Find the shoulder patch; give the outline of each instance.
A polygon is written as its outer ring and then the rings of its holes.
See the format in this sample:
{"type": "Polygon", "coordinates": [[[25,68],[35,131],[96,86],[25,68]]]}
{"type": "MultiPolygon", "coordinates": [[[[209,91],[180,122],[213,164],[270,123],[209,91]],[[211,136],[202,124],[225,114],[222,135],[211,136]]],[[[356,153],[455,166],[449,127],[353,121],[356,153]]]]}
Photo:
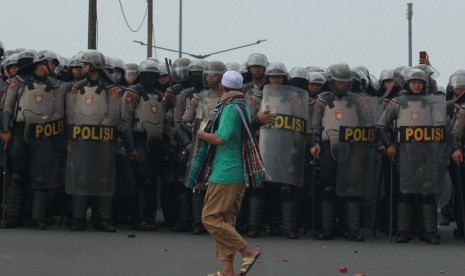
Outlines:
{"type": "Polygon", "coordinates": [[[120,90],[119,91],[118,87],[114,86],[116,87],[112,87],[110,91],[111,91],[111,97],[114,98],[119,98],[120,96],[120,92],[119,94],[120,90]]]}
{"type": "Polygon", "coordinates": [[[11,84],[10,85],[11,88],[15,88],[17,85],[17,80],[12,80],[11,84]]]}
{"type": "Polygon", "coordinates": [[[126,103],[130,103],[132,102],[134,97],[132,93],[127,93],[126,96],[125,101],[126,103]]]}

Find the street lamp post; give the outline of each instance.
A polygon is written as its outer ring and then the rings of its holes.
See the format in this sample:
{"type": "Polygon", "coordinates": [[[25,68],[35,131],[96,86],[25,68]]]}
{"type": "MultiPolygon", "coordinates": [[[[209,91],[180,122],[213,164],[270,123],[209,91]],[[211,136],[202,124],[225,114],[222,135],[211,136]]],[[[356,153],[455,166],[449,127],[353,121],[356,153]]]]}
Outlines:
{"type": "Polygon", "coordinates": [[[182,56],[182,0],[180,0],[179,5],[179,50],[178,57],[181,58],[182,56]]]}
{"type": "Polygon", "coordinates": [[[413,4],[411,3],[407,3],[407,12],[408,26],[408,30],[409,56],[409,65],[411,68],[412,64],[412,20],[413,10],[412,8],[413,4]]]}

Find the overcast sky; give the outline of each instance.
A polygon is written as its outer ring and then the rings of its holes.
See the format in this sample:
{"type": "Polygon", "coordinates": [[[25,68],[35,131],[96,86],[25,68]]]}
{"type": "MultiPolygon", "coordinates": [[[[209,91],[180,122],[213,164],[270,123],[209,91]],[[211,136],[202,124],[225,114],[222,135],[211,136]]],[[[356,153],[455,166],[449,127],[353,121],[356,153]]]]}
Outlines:
{"type": "MultiPolygon", "coordinates": [[[[205,54],[265,39],[269,40],[261,44],[209,57],[207,60],[235,61],[241,63],[253,52],[265,53],[270,61],[279,61],[285,63],[287,67],[316,65],[325,67],[338,62],[347,62],[350,66],[365,65],[377,78],[382,70],[408,64],[408,22],[406,18],[407,2],[413,2],[413,64],[418,63],[418,51],[427,50],[432,64],[441,74],[439,84],[445,86],[449,75],[456,70],[465,68],[465,22],[464,18],[465,0],[430,0],[412,1],[390,0],[327,0],[323,1],[301,0],[278,1],[274,0],[183,0],[183,51],[197,54],[205,54]]],[[[22,48],[51,49],[68,58],[87,48],[88,0],[83,0],[0,0],[1,21],[0,38],[8,49],[22,48]]],[[[146,57],[146,47],[134,44],[133,40],[147,41],[147,22],[136,34],[130,31],[124,21],[118,0],[98,0],[98,50],[112,57],[120,57],[126,62],[138,63],[146,57]]],[[[154,28],[156,45],[178,50],[179,0],[154,0],[154,28]]],[[[146,0],[120,0],[130,25],[135,29],[140,23],[146,9],[146,0]]],[[[153,55],[161,59],[167,57],[175,60],[179,55],[158,49],[153,55]]]]}

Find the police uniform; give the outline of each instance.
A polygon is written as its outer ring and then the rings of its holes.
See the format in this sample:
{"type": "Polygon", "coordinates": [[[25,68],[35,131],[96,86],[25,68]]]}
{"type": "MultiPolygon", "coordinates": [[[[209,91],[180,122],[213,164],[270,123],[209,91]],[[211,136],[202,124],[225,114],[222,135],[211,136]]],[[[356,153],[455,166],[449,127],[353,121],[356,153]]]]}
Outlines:
{"type": "Polygon", "coordinates": [[[48,77],[40,77],[36,75],[18,75],[10,84],[5,99],[2,122],[2,132],[12,131],[13,139],[10,146],[9,157],[11,169],[11,180],[8,187],[7,212],[8,220],[7,224],[12,227],[17,226],[20,218],[20,210],[22,194],[30,179],[31,186],[34,192],[33,199],[32,217],[36,228],[41,229],[46,229],[45,217],[47,206],[57,187],[63,184],[63,171],[64,145],[63,141],[64,117],[64,92],[55,79],[48,77]],[[14,125],[10,129],[10,117],[14,125]],[[40,154],[45,154],[41,159],[40,154]],[[46,174],[53,174],[51,177],[46,174]]]}

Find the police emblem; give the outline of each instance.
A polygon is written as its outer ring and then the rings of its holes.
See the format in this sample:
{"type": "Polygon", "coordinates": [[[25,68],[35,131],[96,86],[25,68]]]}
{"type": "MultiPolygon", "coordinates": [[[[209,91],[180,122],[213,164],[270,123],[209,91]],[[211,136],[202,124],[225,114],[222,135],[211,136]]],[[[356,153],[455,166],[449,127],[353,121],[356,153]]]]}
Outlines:
{"type": "Polygon", "coordinates": [[[157,105],[154,103],[151,104],[151,109],[152,113],[157,113],[157,105]]]}
{"type": "Polygon", "coordinates": [[[336,110],[335,112],[335,116],[336,120],[343,120],[344,114],[343,110],[336,110]]]}
{"type": "Polygon", "coordinates": [[[15,88],[17,85],[17,81],[15,80],[13,80],[10,85],[11,88],[15,88]]]}
{"type": "Polygon", "coordinates": [[[85,97],[85,103],[88,105],[92,105],[93,103],[93,96],[89,95],[85,97]]]}
{"type": "Polygon", "coordinates": [[[419,112],[417,111],[413,111],[409,112],[411,113],[411,119],[413,120],[417,120],[419,117],[419,112]]]}
{"type": "Polygon", "coordinates": [[[41,93],[36,93],[35,95],[35,99],[36,103],[40,103],[42,102],[43,94],[41,93]]]}
{"type": "Polygon", "coordinates": [[[119,89],[117,87],[113,87],[111,90],[111,97],[114,98],[119,98],[119,89]]]}
{"type": "Polygon", "coordinates": [[[126,100],[125,98],[126,103],[131,103],[133,100],[133,95],[130,93],[129,92],[126,96],[126,100]]]}

